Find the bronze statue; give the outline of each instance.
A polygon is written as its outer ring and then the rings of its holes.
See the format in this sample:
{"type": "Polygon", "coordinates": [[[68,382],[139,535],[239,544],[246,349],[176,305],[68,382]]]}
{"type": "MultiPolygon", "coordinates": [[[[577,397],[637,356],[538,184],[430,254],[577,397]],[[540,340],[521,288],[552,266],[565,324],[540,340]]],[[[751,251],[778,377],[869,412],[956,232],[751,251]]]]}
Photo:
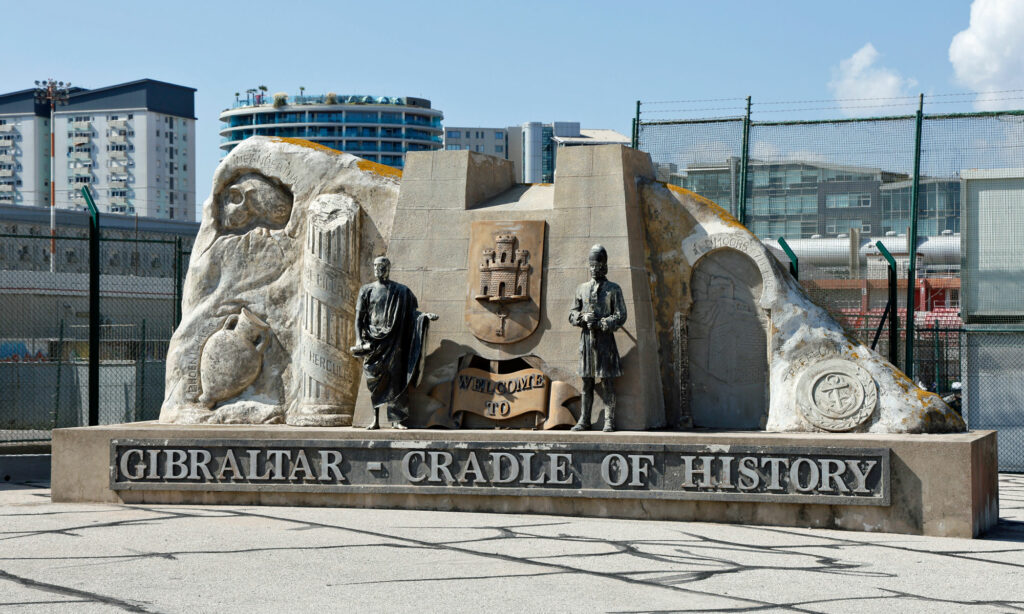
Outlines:
{"type": "Polygon", "coordinates": [[[569,323],[581,327],[579,374],[583,380],[581,416],[572,431],[581,431],[590,429],[595,379],[600,378],[606,405],[603,430],[607,432],[615,431],[615,413],[616,403],[613,380],[622,374],[621,363],[613,333],[626,322],[627,313],[622,291],[619,285],[606,279],[607,269],[607,252],[602,245],[593,245],[589,257],[589,267],[592,279],[580,285],[576,292],[574,305],[569,314],[569,323]]]}
{"type": "Polygon", "coordinates": [[[421,358],[429,321],[439,318],[436,314],[419,312],[416,298],[409,288],[389,279],[390,262],[385,256],[374,259],[374,271],[377,281],[361,286],[356,303],[355,328],[356,345],[351,348],[352,355],[363,358],[363,367],[373,406],[373,419],[367,429],[379,429],[379,414],[385,408],[394,428],[407,429],[408,409],[408,387],[415,384],[421,372],[421,358]]]}

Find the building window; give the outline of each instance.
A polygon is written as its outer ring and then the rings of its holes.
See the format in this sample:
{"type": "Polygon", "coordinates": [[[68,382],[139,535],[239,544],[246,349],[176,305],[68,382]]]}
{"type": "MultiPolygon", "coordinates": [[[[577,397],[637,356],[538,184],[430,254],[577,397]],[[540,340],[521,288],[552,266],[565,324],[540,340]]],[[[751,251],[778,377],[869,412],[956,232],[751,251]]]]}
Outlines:
{"type": "Polygon", "coordinates": [[[852,193],[848,194],[826,194],[826,208],[865,208],[871,206],[871,197],[869,193],[852,193]]]}
{"type": "Polygon", "coordinates": [[[462,146],[450,144],[446,146],[446,150],[460,150],[462,146]]]}
{"type": "Polygon", "coordinates": [[[503,145],[496,145],[495,148],[495,152],[498,153],[504,153],[504,149],[503,145]]]}
{"type": "Polygon", "coordinates": [[[461,138],[461,132],[459,131],[448,131],[447,134],[447,138],[458,139],[456,138],[461,138]]]}
{"type": "Polygon", "coordinates": [[[494,138],[497,139],[504,139],[504,132],[502,131],[496,131],[494,134],[494,138]]]}

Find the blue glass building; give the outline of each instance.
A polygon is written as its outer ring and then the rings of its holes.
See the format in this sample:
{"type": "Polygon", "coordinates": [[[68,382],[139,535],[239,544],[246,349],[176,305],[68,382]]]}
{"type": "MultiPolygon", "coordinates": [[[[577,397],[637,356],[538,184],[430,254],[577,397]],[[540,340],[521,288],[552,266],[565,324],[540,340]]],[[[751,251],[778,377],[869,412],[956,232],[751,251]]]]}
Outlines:
{"type": "Polygon", "coordinates": [[[385,97],[328,94],[316,96],[274,97],[259,95],[236,101],[233,107],[221,113],[221,149],[228,152],[243,140],[252,136],[269,136],[301,138],[372,161],[400,168],[404,167],[404,154],[409,151],[437,150],[442,147],[442,111],[432,108],[429,100],[411,97],[385,97]]]}

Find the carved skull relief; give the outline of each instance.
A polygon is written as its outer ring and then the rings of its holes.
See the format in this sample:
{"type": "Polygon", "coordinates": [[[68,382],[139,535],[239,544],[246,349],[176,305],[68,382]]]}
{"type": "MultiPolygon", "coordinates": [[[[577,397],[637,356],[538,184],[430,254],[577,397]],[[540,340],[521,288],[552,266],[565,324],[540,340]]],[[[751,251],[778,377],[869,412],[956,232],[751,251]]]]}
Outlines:
{"type": "Polygon", "coordinates": [[[284,228],[290,218],[293,198],[290,194],[266,177],[255,173],[249,173],[241,176],[223,190],[218,199],[219,209],[219,223],[221,231],[244,232],[257,227],[275,230],[284,228]]]}

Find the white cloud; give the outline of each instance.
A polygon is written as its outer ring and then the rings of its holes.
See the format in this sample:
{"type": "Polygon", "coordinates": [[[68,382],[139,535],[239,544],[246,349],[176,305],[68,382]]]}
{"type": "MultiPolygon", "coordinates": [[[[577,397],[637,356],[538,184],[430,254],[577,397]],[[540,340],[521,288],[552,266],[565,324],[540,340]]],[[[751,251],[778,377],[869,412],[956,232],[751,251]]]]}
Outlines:
{"type": "Polygon", "coordinates": [[[911,95],[910,90],[916,84],[915,80],[903,77],[896,71],[876,64],[880,55],[870,41],[850,57],[841,61],[838,67],[833,68],[833,77],[828,86],[845,114],[849,116],[879,115],[878,105],[893,104],[903,101],[881,100],[854,100],[858,99],[869,99],[907,97],[911,95]]]}
{"type": "Polygon", "coordinates": [[[1001,90],[1024,88],[1024,3],[1019,0],[974,0],[971,6],[969,27],[954,36],[949,49],[949,58],[959,82],[979,94],[973,106],[980,110],[996,110],[1020,106],[1020,101],[1006,100],[994,100],[1012,96],[994,93],[1001,90]]]}

